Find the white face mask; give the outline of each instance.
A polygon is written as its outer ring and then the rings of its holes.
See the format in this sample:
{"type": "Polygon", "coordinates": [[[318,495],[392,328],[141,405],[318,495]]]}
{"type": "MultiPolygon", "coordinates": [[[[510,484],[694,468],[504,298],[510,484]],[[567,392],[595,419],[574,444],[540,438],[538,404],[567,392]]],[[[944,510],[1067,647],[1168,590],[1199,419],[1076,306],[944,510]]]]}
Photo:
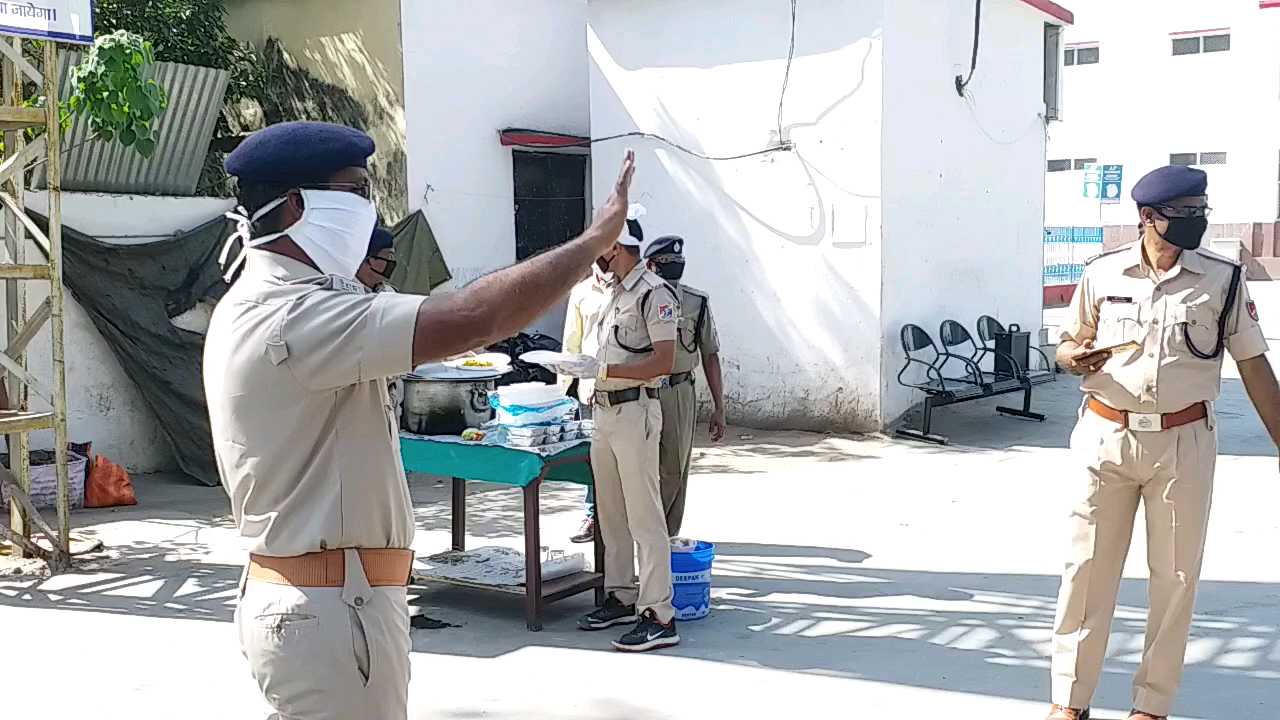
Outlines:
{"type": "Polygon", "coordinates": [[[598,284],[606,287],[612,284],[616,280],[614,273],[610,272],[607,273],[602,271],[597,263],[593,262],[591,266],[594,280],[598,284]]]}
{"type": "Polygon", "coordinates": [[[281,232],[249,239],[251,224],[267,214],[285,201],[284,197],[272,201],[248,218],[234,213],[226,214],[239,222],[238,232],[229,237],[219,260],[223,265],[235,239],[242,239],[244,248],[225,276],[228,282],[245,258],[245,251],[287,235],[306,253],[322,274],[353,279],[367,253],[370,238],[377,221],[376,209],[371,201],[349,192],[341,191],[302,189],[304,207],[302,218],[281,232]]]}

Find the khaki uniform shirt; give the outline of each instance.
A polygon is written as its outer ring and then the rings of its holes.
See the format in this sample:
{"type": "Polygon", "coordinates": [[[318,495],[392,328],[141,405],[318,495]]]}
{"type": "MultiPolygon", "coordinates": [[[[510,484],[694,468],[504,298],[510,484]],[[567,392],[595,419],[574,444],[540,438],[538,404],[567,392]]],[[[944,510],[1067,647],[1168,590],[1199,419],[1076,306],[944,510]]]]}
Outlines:
{"type": "MultiPolygon", "coordinates": [[[[614,364],[636,362],[648,353],[630,351],[627,347],[637,349],[650,348],[654,342],[675,341],[679,311],[678,303],[669,285],[660,277],[639,264],[621,282],[614,285],[613,292],[598,321],[597,335],[600,346],[596,356],[601,363],[614,364]],[[649,299],[641,305],[647,294],[649,299]]],[[[596,390],[613,391],[643,386],[657,387],[661,381],[660,377],[647,382],[630,379],[609,379],[596,382],[596,390]]]]}
{"type": "MultiPolygon", "coordinates": [[[[401,414],[401,406],[403,399],[403,382],[404,374],[398,374],[387,377],[388,394],[390,399],[393,416],[398,422],[401,414]]],[[[396,289],[388,283],[383,283],[377,288],[375,292],[384,293],[399,293],[396,289]]]]}
{"type": "Polygon", "coordinates": [[[397,426],[390,407],[386,378],[412,369],[412,340],[422,296],[367,292],[358,283],[331,279],[296,261],[261,250],[250,250],[246,269],[215,309],[204,348],[204,381],[219,473],[230,498],[235,521],[251,552],[273,556],[291,556],[332,548],[409,548],[415,530],[412,509],[399,450],[397,426]]]}
{"type": "Polygon", "coordinates": [[[692,371],[702,364],[704,358],[720,351],[718,335],[709,303],[709,298],[706,293],[681,283],[676,287],[680,310],[673,374],[692,371]],[[701,329],[698,326],[699,316],[705,308],[701,329]]]}
{"type": "MultiPolygon", "coordinates": [[[[570,294],[563,336],[563,351],[567,353],[577,353],[596,356],[599,349],[598,334],[599,319],[610,297],[610,288],[599,282],[594,274],[573,288],[570,294]]],[[[594,379],[582,378],[578,380],[578,399],[585,404],[593,403],[594,379]]],[[[573,378],[561,375],[561,384],[566,387],[572,382],[573,378]]]]}
{"type": "Polygon", "coordinates": [[[1140,241],[1105,254],[1089,262],[1071,303],[1068,324],[1062,328],[1061,339],[1082,342],[1091,338],[1100,349],[1133,340],[1141,344],[1139,349],[1120,352],[1110,359],[1100,372],[1086,377],[1081,385],[1085,393],[1114,408],[1137,413],[1166,413],[1179,411],[1197,402],[1216,400],[1219,394],[1222,355],[1206,361],[1190,351],[1187,339],[1201,352],[1212,353],[1216,345],[1220,317],[1226,312],[1225,349],[1237,362],[1264,354],[1268,348],[1242,274],[1234,307],[1224,307],[1234,264],[1205,250],[1182,251],[1177,263],[1159,279],[1143,257],[1140,241]]]}

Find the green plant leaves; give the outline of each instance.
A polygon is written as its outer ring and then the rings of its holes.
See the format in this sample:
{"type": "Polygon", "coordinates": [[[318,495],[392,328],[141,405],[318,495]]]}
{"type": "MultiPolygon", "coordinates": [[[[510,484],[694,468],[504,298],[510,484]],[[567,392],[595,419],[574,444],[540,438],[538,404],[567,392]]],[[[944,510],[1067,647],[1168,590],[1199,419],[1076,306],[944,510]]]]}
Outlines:
{"type": "Polygon", "coordinates": [[[167,95],[154,80],[145,79],[147,67],[155,61],[151,44],[139,36],[123,29],[98,38],[81,63],[71,71],[76,91],[64,104],[64,112],[87,116],[91,127],[103,141],[110,142],[114,140],[146,157],[153,155],[156,145],[154,121],[168,105],[167,95]]]}

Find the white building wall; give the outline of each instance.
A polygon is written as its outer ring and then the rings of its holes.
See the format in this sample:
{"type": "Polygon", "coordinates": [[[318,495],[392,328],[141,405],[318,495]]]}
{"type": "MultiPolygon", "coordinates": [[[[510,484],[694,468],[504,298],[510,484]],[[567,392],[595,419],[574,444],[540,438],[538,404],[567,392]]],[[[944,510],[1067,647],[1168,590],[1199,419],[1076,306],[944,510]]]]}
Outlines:
{"type": "Polygon", "coordinates": [[[987,313],[1007,324],[1016,322],[1035,336],[1040,326],[1044,157],[1043,90],[1043,23],[1051,19],[1018,0],[984,2],[977,67],[964,100],[955,91],[954,76],[968,74],[973,37],[973,4],[910,0],[887,0],[884,36],[884,121],[883,152],[884,228],[882,320],[884,358],[882,422],[892,424],[919,396],[900,387],[895,377],[905,363],[899,335],[903,323],[919,324],[935,338],[942,320],[955,318],[976,334],[976,318],[987,313]]]}
{"type": "Polygon", "coordinates": [[[1082,196],[1083,171],[1046,173],[1046,224],[1063,226],[1136,223],[1136,212],[1128,196],[1134,182],[1149,170],[1168,164],[1171,152],[1227,152],[1228,164],[1206,166],[1214,223],[1271,221],[1276,218],[1280,154],[1280,28],[1280,8],[1261,9],[1258,0],[1125,0],[1072,0],[1077,23],[1064,31],[1064,43],[1099,43],[1099,63],[1063,67],[1063,121],[1050,125],[1048,159],[1097,157],[1100,163],[1125,165],[1121,204],[1101,205],[1082,196]],[[1230,51],[1173,57],[1170,33],[1228,28],[1232,39],[1230,51]]]}
{"type": "MultiPolygon", "coordinates": [[[[514,199],[511,149],[500,145],[498,131],[512,126],[585,136],[589,134],[585,0],[470,0],[466,2],[402,1],[409,210],[425,210],[457,286],[515,261],[514,199]]],[[[563,308],[536,323],[534,327],[559,338],[563,325],[563,308]]]]}
{"type": "MultiPolygon", "coordinates": [[[[695,158],[648,138],[598,144],[593,151],[594,197],[606,197],[625,146],[635,147],[639,159],[632,198],[646,206],[645,235],[679,234],[687,239],[687,282],[710,293],[721,340],[727,405],[732,420],[753,425],[811,429],[874,429],[879,427],[880,352],[882,11],[880,3],[808,0],[798,5],[796,49],[781,120],[796,149],[735,161],[714,162],[695,158]]],[[[789,3],[767,0],[590,1],[591,127],[596,137],[636,131],[655,133],[708,155],[731,155],[765,148],[777,140],[778,107],[789,37],[789,3]]]]}
{"type": "MultiPolygon", "coordinates": [[[[68,398],[68,427],[70,440],[77,442],[93,441],[95,451],[135,472],[167,471],[176,467],[170,446],[150,408],[82,307],[67,292],[65,305],[66,387],[68,398]]],[[[157,240],[198,226],[228,210],[233,202],[214,198],[183,198],[64,193],[62,201],[64,224],[108,243],[135,244],[157,240]]],[[[47,382],[52,378],[50,337],[47,324],[28,347],[28,365],[35,375],[47,382]]],[[[47,297],[47,284],[30,281],[27,292],[29,312],[47,297]]],[[[27,197],[27,206],[42,214],[47,212],[47,192],[30,192],[27,197]]],[[[33,448],[52,448],[52,431],[31,434],[33,448]]],[[[34,245],[29,243],[26,251],[28,259],[40,257],[34,245]]],[[[47,409],[48,405],[32,394],[32,407],[47,409]]]]}

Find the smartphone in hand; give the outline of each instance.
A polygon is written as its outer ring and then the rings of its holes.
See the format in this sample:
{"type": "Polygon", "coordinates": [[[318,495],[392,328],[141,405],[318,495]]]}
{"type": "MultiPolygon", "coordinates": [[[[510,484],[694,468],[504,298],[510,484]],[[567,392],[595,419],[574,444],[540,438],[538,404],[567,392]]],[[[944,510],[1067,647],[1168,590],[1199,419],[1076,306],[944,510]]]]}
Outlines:
{"type": "Polygon", "coordinates": [[[1090,366],[1124,352],[1135,350],[1141,347],[1140,343],[1132,340],[1121,343],[1101,348],[1096,348],[1086,355],[1076,358],[1077,363],[1083,365],[1090,366]]]}

